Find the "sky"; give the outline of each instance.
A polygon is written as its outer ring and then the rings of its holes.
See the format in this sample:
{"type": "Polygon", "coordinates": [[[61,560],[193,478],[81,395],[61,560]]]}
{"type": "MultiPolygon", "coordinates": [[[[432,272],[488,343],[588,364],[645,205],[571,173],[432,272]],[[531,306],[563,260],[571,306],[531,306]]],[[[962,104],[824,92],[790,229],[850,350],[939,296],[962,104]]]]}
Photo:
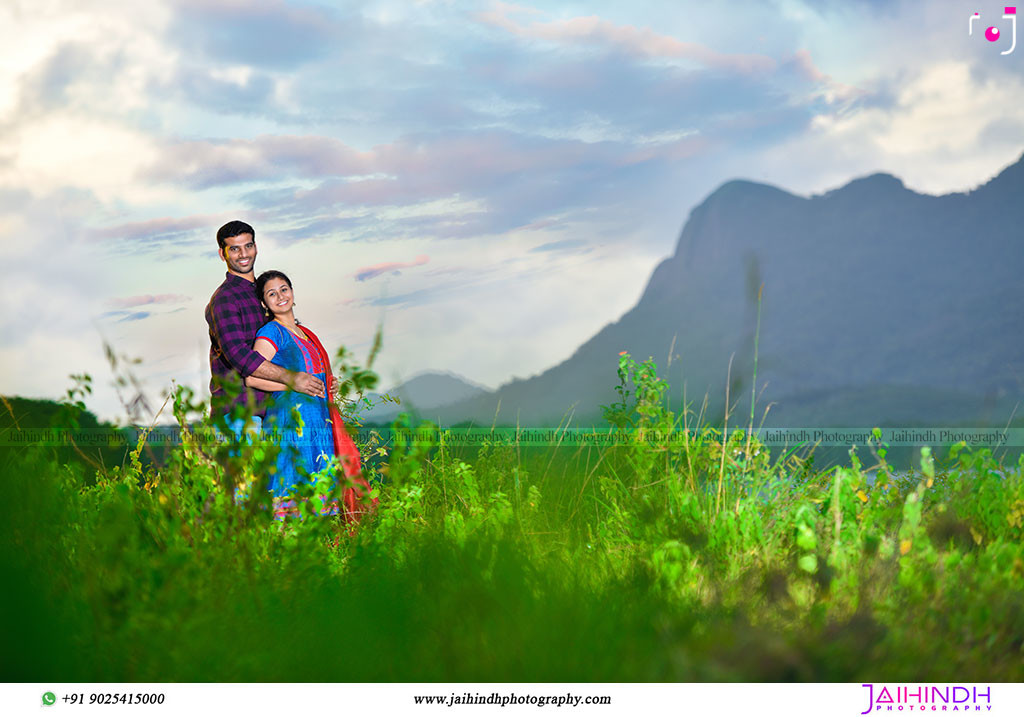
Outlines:
{"type": "Polygon", "coordinates": [[[1013,26],[999,3],[772,0],[757,2],[463,2],[439,0],[326,3],[222,0],[8,0],[0,6],[0,244],[4,305],[0,317],[0,394],[59,399],[72,385],[71,373],[94,377],[88,406],[106,420],[128,420],[115,378],[130,369],[156,409],[173,384],[207,390],[209,340],[203,310],[226,270],[217,254],[216,229],[236,217],[256,227],[257,272],[277,268],[292,278],[298,319],[316,331],[330,351],[344,345],[365,358],[377,325],[383,326],[383,348],[376,365],[385,389],[426,370],[451,371],[489,387],[536,374],[568,358],[578,346],[636,304],[655,265],[672,253],[690,210],[726,180],[741,178],[764,182],[807,197],[873,172],[890,172],[918,192],[937,194],[976,188],[1024,152],[1024,46],[1011,49],[1013,26]],[[985,39],[988,26],[1002,30],[997,41],[985,39]]]}

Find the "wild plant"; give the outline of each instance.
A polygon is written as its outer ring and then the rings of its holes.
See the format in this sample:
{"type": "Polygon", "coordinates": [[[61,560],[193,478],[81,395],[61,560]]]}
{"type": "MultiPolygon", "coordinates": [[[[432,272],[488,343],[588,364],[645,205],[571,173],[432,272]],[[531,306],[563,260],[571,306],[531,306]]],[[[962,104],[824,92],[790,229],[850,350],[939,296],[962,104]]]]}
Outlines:
{"type": "Polygon", "coordinates": [[[203,406],[187,388],[175,389],[170,401],[183,438],[162,465],[144,463],[141,440],[134,443],[122,467],[93,475],[30,452],[3,463],[10,500],[0,503],[0,520],[11,537],[0,545],[0,565],[12,579],[3,606],[19,617],[11,635],[27,648],[5,663],[6,674],[19,678],[242,680],[293,679],[588,680],[769,679],[842,680],[1021,680],[1024,634],[1019,586],[1024,578],[1024,464],[1003,465],[988,451],[955,446],[945,463],[924,450],[918,468],[905,474],[891,467],[878,432],[868,446],[877,464],[865,469],[856,449],[842,466],[821,472],[809,461],[773,461],[753,432],[690,424],[689,411],[670,412],[654,361],[639,363],[620,357],[620,391],[608,417],[620,440],[613,448],[533,454],[495,438],[473,452],[458,449],[448,432],[403,417],[394,425],[394,443],[373,461],[379,510],[351,532],[318,515],[331,491],[326,473],[299,490],[301,519],[275,523],[260,505],[239,503],[238,484],[252,487],[273,462],[269,445],[225,446],[204,436],[203,406]],[[224,460],[236,458],[238,481],[228,482],[224,460]],[[29,635],[49,635],[45,648],[35,649],[29,635]]]}

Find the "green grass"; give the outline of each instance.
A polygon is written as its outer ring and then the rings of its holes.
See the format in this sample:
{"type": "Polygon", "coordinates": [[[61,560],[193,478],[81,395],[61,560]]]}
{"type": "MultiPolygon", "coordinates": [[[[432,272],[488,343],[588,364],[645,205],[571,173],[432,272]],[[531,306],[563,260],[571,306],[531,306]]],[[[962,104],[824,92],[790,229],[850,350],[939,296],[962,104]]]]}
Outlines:
{"type": "MultiPolygon", "coordinates": [[[[845,466],[820,473],[796,457],[773,457],[745,433],[700,428],[686,445],[662,445],[640,438],[694,419],[669,413],[654,364],[638,364],[624,356],[620,401],[607,410],[621,440],[617,448],[532,448],[494,444],[472,449],[422,443],[396,446],[386,457],[378,511],[351,534],[332,519],[273,524],[260,509],[232,501],[229,474],[256,485],[269,457],[254,449],[232,462],[186,440],[159,469],[129,458],[123,467],[100,471],[42,448],[0,456],[4,492],[0,568],[9,577],[0,604],[9,626],[2,675],[6,681],[532,681],[803,680],[826,681],[1020,681],[1024,676],[1024,482],[1022,463],[1003,465],[987,451],[958,450],[938,466],[926,455],[918,471],[887,473],[883,447],[877,481],[870,482],[855,453],[845,466]]],[[[179,394],[179,419],[189,407],[179,394]]]]}

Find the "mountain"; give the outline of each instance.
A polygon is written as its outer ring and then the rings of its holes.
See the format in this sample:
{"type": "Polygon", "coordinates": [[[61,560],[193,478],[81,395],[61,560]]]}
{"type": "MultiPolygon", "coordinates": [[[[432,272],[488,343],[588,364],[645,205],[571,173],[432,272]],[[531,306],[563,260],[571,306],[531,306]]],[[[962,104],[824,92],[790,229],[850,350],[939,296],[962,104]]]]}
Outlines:
{"type": "Polygon", "coordinates": [[[36,399],[13,396],[0,396],[0,462],[8,460],[8,453],[23,453],[29,450],[41,450],[42,454],[53,458],[59,463],[76,462],[82,459],[96,467],[113,467],[123,463],[132,438],[130,431],[102,422],[90,411],[76,409],[67,404],[44,399],[36,399]]]}
{"type": "Polygon", "coordinates": [[[826,194],[802,198],[775,187],[746,181],[731,181],[720,187],[690,213],[673,255],[657,265],[638,304],[583,344],[571,357],[541,374],[447,406],[438,414],[446,424],[469,420],[490,424],[497,413],[499,424],[552,426],[570,411],[584,425],[601,419],[600,405],[613,401],[618,352],[628,350],[636,359],[655,358],[662,376],[670,380],[674,408],[681,404],[683,391],[696,410],[707,395],[706,419],[722,420],[728,374],[734,415],[749,417],[759,290],[763,288],[757,374],[757,417],[771,404],[765,426],[934,425],[941,423],[1004,423],[1024,393],[1024,337],[1020,319],[1024,298],[1024,158],[975,191],[937,196],[918,194],[887,173],[863,177],[826,194]]]}
{"type": "Polygon", "coordinates": [[[378,403],[382,394],[369,394],[369,398],[376,404],[372,410],[361,412],[361,417],[365,422],[384,423],[392,421],[401,411],[419,415],[426,418],[431,412],[440,407],[487,393],[487,388],[450,372],[425,372],[401,383],[385,393],[387,396],[398,399],[401,403],[387,402],[378,403]]]}

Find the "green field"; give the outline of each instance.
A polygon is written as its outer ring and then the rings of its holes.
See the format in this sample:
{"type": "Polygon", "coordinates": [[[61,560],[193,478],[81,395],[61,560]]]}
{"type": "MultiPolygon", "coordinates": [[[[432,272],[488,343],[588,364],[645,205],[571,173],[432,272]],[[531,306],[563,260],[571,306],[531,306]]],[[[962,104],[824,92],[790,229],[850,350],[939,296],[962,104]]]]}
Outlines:
{"type": "MultiPolygon", "coordinates": [[[[41,447],[0,455],[4,493],[0,566],[7,578],[1,605],[8,624],[2,671],[4,681],[916,681],[1016,682],[1024,678],[1024,460],[1007,466],[989,452],[955,449],[936,462],[927,450],[915,471],[890,471],[884,445],[859,447],[844,465],[821,472],[805,457],[771,455],[744,431],[692,425],[693,415],[669,413],[654,365],[620,361],[621,400],[606,412],[621,441],[609,448],[529,448],[500,444],[457,449],[427,435],[377,451],[373,470],[380,508],[352,533],[332,518],[274,523],[256,499],[242,505],[232,498],[234,478],[259,487],[274,450],[256,445],[235,460],[186,437],[159,466],[145,463],[143,443],[118,466],[96,467],[70,453],[41,447]],[[660,445],[646,436],[685,424],[693,438],[683,445],[660,445]]],[[[175,409],[183,427],[194,408],[186,391],[178,393],[175,409]]],[[[303,501],[311,515],[324,497],[312,489],[303,501]]]]}

